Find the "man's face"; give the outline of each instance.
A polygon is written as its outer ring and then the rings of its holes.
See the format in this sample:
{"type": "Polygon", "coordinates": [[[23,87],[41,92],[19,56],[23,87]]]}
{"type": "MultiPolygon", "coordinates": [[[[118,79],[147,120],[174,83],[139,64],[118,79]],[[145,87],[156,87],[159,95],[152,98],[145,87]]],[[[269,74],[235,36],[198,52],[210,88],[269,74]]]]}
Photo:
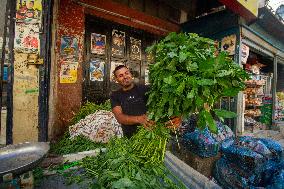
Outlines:
{"type": "Polygon", "coordinates": [[[126,87],[130,86],[133,82],[132,76],[128,68],[124,67],[120,69],[115,72],[115,77],[116,81],[123,87],[126,87]]]}

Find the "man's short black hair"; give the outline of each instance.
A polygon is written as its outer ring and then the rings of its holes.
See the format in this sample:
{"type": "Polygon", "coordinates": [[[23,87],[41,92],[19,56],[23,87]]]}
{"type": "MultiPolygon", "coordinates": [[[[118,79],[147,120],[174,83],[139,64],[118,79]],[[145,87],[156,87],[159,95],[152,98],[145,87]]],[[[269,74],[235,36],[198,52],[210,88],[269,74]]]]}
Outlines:
{"type": "Polygon", "coordinates": [[[114,69],[113,74],[115,77],[116,75],[115,76],[116,71],[117,71],[123,68],[127,68],[128,70],[128,67],[124,65],[119,65],[114,69]]]}

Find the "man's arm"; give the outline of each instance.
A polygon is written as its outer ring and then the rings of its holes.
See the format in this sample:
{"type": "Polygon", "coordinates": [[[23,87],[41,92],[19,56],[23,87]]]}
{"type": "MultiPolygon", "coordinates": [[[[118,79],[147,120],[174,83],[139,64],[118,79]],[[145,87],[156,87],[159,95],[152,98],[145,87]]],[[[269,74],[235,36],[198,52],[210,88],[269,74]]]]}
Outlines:
{"type": "Polygon", "coordinates": [[[127,115],[122,112],[122,110],[121,106],[115,106],[112,110],[113,114],[114,112],[115,117],[120,124],[127,125],[144,124],[147,122],[147,116],[145,115],[137,116],[133,116],[127,115]]]}

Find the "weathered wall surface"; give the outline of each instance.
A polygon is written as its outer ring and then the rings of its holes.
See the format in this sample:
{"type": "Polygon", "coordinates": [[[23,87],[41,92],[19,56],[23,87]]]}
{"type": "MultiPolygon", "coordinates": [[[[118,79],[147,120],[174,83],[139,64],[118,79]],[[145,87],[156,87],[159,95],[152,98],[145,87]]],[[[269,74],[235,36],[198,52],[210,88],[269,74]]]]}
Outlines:
{"type": "Polygon", "coordinates": [[[71,2],[71,0],[60,0],[58,9],[57,22],[56,42],[55,57],[54,61],[52,64],[53,69],[58,71],[52,73],[56,74],[56,77],[50,76],[55,78],[56,85],[51,85],[51,92],[54,96],[54,101],[56,104],[54,108],[54,112],[55,114],[53,118],[54,120],[53,125],[50,125],[49,134],[51,138],[56,138],[64,132],[70,120],[73,116],[75,111],[76,113],[81,105],[82,95],[82,69],[84,36],[84,32],[85,28],[84,24],[85,20],[85,16],[83,7],[77,5],[71,2]],[[77,74],[77,81],[74,83],[65,83],[63,84],[59,82],[59,77],[61,65],[60,48],[62,35],[63,36],[77,37],[79,48],[79,57],[77,74]]]}
{"type": "Polygon", "coordinates": [[[28,54],[24,53],[16,53],[15,51],[14,72],[13,97],[13,143],[16,143],[28,141],[38,141],[38,100],[39,90],[38,75],[39,77],[38,68],[34,65],[27,65],[26,59],[27,61],[28,54]]]}

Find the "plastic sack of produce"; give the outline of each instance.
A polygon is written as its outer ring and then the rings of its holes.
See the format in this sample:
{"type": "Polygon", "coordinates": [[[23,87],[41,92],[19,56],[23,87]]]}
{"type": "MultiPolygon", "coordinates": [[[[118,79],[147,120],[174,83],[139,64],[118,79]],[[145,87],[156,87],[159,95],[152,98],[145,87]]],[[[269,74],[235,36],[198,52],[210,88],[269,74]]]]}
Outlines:
{"type": "Polygon", "coordinates": [[[214,177],[218,182],[224,189],[234,189],[239,188],[241,189],[246,188],[250,188],[253,186],[257,186],[260,181],[260,177],[257,175],[252,171],[245,171],[235,164],[229,162],[227,159],[221,158],[216,163],[213,173],[214,177]]]}
{"type": "Polygon", "coordinates": [[[280,161],[276,161],[278,162],[271,160],[269,160],[264,164],[263,169],[261,175],[261,181],[259,185],[260,186],[265,187],[272,184],[273,177],[283,169],[284,169],[284,160],[280,161]]]}
{"type": "MultiPolygon", "coordinates": [[[[264,156],[260,153],[255,152],[252,148],[248,147],[251,145],[248,145],[243,142],[239,142],[238,140],[228,139],[229,140],[224,141],[221,146],[221,151],[226,159],[238,165],[244,169],[249,170],[253,170],[257,171],[261,169],[263,165],[266,161],[266,157],[264,156]]],[[[259,147],[260,149],[263,147],[265,149],[264,152],[265,153],[268,151],[261,145],[263,144],[257,144],[256,142],[256,145],[260,145],[261,147],[259,147]]]]}
{"type": "Polygon", "coordinates": [[[212,133],[213,138],[218,142],[221,142],[227,139],[235,137],[234,136],[234,134],[230,128],[226,125],[224,125],[220,122],[216,122],[217,128],[217,133],[219,134],[216,134],[212,133]]]}
{"type": "Polygon", "coordinates": [[[272,184],[267,186],[267,187],[264,188],[269,189],[283,189],[284,187],[284,169],[281,170],[276,173],[275,174],[273,177],[271,182],[272,184]]]}
{"type": "Polygon", "coordinates": [[[242,136],[237,139],[240,146],[246,147],[252,150],[257,153],[261,154],[262,155],[267,159],[271,159],[273,158],[273,154],[265,144],[260,140],[256,138],[254,138],[250,136],[242,136]]]}
{"type": "Polygon", "coordinates": [[[122,130],[120,125],[115,118],[112,112],[103,110],[99,110],[93,114],[88,115],[87,117],[81,120],[76,124],[69,127],[70,138],[72,139],[76,136],[82,135],[87,137],[93,141],[96,142],[107,143],[111,138],[115,136],[118,137],[122,137],[122,130]]]}
{"type": "Polygon", "coordinates": [[[202,157],[209,157],[216,156],[218,152],[219,148],[219,144],[212,136],[209,130],[207,128],[202,131],[197,129],[193,132],[189,132],[184,134],[182,140],[186,148],[188,149],[194,153],[202,157]]]}
{"type": "Polygon", "coordinates": [[[277,141],[270,139],[264,138],[260,138],[257,140],[259,140],[264,144],[265,144],[267,148],[271,151],[273,160],[277,161],[281,159],[282,157],[283,150],[281,145],[277,141]]]}
{"type": "MultiPolygon", "coordinates": [[[[183,135],[182,140],[184,144],[189,150],[198,155],[202,157],[209,157],[216,156],[219,150],[219,146],[221,142],[229,138],[233,138],[234,136],[233,132],[231,130],[228,126],[224,125],[220,122],[216,122],[218,134],[214,134],[210,132],[208,128],[207,128],[203,130],[195,129],[192,133],[189,128],[183,135]]],[[[194,117],[191,117],[190,121],[188,123],[191,128],[194,123],[195,120],[194,117]]]]}

